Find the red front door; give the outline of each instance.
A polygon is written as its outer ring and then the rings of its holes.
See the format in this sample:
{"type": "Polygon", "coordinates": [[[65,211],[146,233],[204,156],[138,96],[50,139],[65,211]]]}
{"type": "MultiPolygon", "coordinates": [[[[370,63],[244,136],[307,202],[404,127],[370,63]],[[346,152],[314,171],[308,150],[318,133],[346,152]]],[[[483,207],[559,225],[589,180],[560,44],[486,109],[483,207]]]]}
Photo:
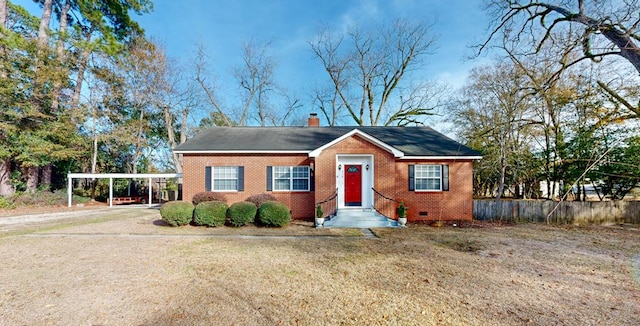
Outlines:
{"type": "Polygon", "coordinates": [[[362,165],[345,165],[344,171],[345,175],[344,177],[345,181],[345,206],[362,206],[362,172],[361,174],[362,165]]]}

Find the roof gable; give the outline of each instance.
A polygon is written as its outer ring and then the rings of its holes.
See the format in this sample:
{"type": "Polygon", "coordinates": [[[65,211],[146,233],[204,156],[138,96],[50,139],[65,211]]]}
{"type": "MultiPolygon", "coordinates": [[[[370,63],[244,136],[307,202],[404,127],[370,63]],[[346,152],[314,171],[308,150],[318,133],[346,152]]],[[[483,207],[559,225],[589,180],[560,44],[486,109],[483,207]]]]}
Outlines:
{"type": "Polygon", "coordinates": [[[309,153],[309,157],[316,157],[320,155],[323,150],[332,146],[346,139],[355,135],[359,136],[383,149],[393,154],[397,158],[403,157],[404,153],[389,145],[361,131],[357,129],[353,129],[353,130],[343,135],[324,145],[313,150],[309,153]]]}

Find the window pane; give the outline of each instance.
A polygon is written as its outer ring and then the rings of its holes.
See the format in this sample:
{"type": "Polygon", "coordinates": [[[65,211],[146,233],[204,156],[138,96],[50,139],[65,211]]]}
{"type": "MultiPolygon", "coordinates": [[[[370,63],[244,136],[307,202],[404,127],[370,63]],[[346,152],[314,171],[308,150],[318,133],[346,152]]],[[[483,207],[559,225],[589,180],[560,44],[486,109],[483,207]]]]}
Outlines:
{"type": "Polygon", "coordinates": [[[297,167],[293,167],[293,178],[308,178],[309,176],[309,167],[305,166],[295,166],[297,167]]]}
{"type": "Polygon", "coordinates": [[[294,179],[293,182],[293,190],[305,190],[305,191],[309,189],[309,185],[308,187],[309,182],[308,179],[294,179]]]}
{"type": "Polygon", "coordinates": [[[283,191],[309,191],[309,179],[310,173],[309,166],[273,166],[273,189],[283,191]]]}
{"type": "Polygon", "coordinates": [[[222,179],[218,180],[214,180],[214,190],[237,190],[237,180],[229,179],[222,179]]]}
{"type": "Polygon", "coordinates": [[[290,167],[276,166],[274,167],[273,168],[273,172],[274,178],[290,178],[290,167]]]}
{"type": "Polygon", "coordinates": [[[274,190],[291,190],[289,189],[290,185],[290,180],[288,179],[276,179],[274,183],[274,190]]]}
{"type": "Polygon", "coordinates": [[[438,179],[426,179],[427,183],[427,190],[440,190],[440,180],[438,179]]]}
{"type": "Polygon", "coordinates": [[[427,173],[427,177],[434,178],[439,178],[440,176],[440,167],[436,165],[430,165],[432,166],[428,166],[427,173]]]}
{"type": "Polygon", "coordinates": [[[225,167],[224,166],[220,167],[213,167],[213,190],[222,191],[233,191],[237,190],[238,167],[233,166],[229,166],[225,167]]]}
{"type": "Polygon", "coordinates": [[[414,170],[415,184],[415,190],[441,190],[441,166],[433,164],[425,164],[423,165],[416,165],[414,170]]]}
{"type": "Polygon", "coordinates": [[[415,182],[415,189],[418,190],[427,190],[427,180],[425,179],[416,179],[415,182]]]}

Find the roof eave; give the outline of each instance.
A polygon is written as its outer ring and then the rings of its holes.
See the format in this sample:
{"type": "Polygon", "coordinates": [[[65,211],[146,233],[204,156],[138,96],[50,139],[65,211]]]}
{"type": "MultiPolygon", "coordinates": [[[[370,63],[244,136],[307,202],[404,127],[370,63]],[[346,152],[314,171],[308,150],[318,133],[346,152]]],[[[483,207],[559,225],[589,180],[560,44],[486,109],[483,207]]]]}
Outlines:
{"type": "Polygon", "coordinates": [[[400,159],[407,160],[478,160],[482,159],[482,156],[405,156],[400,158],[400,159]]]}
{"type": "Polygon", "coordinates": [[[179,154],[307,154],[311,151],[307,150],[174,150],[174,153],[179,154]]]}

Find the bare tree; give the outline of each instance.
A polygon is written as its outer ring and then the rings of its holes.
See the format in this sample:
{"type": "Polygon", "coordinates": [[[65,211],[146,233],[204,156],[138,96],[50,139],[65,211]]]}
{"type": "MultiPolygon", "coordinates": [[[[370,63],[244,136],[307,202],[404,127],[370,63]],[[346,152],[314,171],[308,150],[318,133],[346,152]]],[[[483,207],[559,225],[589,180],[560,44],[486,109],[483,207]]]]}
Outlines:
{"type": "Polygon", "coordinates": [[[203,126],[214,124],[228,126],[242,126],[251,124],[255,122],[262,126],[270,125],[282,125],[287,124],[291,114],[300,108],[299,100],[277,84],[274,79],[276,65],[274,60],[268,53],[270,43],[247,42],[243,45],[242,64],[232,71],[233,77],[238,84],[225,88],[229,91],[239,90],[240,100],[237,105],[231,105],[227,102],[222,104],[217,93],[221,92],[208,79],[210,74],[206,69],[207,64],[204,48],[200,45],[195,62],[196,70],[196,80],[205,94],[214,111],[201,122],[203,126]]]}
{"type": "MultiPolygon", "coordinates": [[[[167,65],[165,60],[166,67],[163,82],[161,93],[156,104],[162,111],[167,132],[167,140],[172,150],[180,144],[186,142],[190,127],[188,120],[193,111],[200,105],[200,99],[198,95],[198,89],[193,80],[186,77],[184,73],[175,68],[176,64],[167,65]]],[[[177,173],[182,173],[182,156],[172,151],[173,164],[177,173]]]]}
{"type": "Polygon", "coordinates": [[[208,73],[206,69],[207,62],[206,61],[206,55],[204,47],[202,45],[198,45],[197,53],[194,64],[196,71],[196,75],[195,80],[205,93],[210,104],[217,113],[218,121],[222,121],[224,126],[233,126],[234,124],[222,107],[217,96],[216,97],[215,88],[208,82],[207,77],[208,73]]]}
{"type": "Polygon", "coordinates": [[[243,64],[235,70],[234,75],[242,90],[242,102],[240,110],[240,117],[238,120],[238,125],[245,125],[251,109],[254,108],[258,121],[261,126],[266,126],[268,112],[268,97],[274,90],[275,85],[273,79],[275,64],[274,59],[266,54],[270,44],[269,42],[261,44],[252,41],[243,45],[243,64]]]}
{"type": "MultiPolygon", "coordinates": [[[[388,125],[406,120],[407,116],[415,116],[429,114],[431,108],[419,107],[403,112],[396,112],[389,107],[397,105],[395,97],[401,87],[401,83],[410,71],[421,66],[424,57],[433,50],[435,40],[430,34],[430,26],[424,23],[413,24],[407,21],[399,20],[389,26],[382,26],[374,32],[367,33],[356,28],[352,29],[345,35],[334,36],[329,30],[320,31],[317,37],[309,43],[314,54],[323,64],[338,97],[355,123],[359,125],[388,125]],[[392,120],[382,121],[383,116],[387,116],[392,120]]],[[[333,102],[332,112],[337,111],[338,102],[333,102]]]]}
{"type": "Polygon", "coordinates": [[[509,64],[502,63],[491,66],[484,66],[473,69],[463,90],[460,100],[451,108],[450,113],[452,120],[460,127],[459,135],[475,148],[481,148],[483,152],[483,160],[475,167],[477,176],[481,177],[483,182],[489,182],[485,189],[493,193],[497,187],[496,200],[501,198],[508,186],[520,182],[525,174],[533,169],[524,165],[532,154],[529,147],[530,128],[534,122],[530,113],[530,98],[523,87],[526,83],[519,68],[509,64]]]}
{"type": "Polygon", "coordinates": [[[340,115],[344,108],[344,103],[339,99],[339,94],[334,86],[330,86],[325,88],[320,87],[316,87],[314,97],[312,102],[312,106],[319,109],[326,120],[328,126],[336,126],[340,117],[340,115]]]}
{"type": "Polygon", "coordinates": [[[583,82],[580,77],[570,73],[566,73],[561,76],[554,77],[558,68],[558,62],[555,58],[570,55],[572,53],[558,53],[559,49],[549,46],[544,46],[537,56],[531,56],[519,57],[508,48],[504,49],[511,61],[522,75],[524,79],[522,85],[526,95],[534,102],[531,106],[533,115],[533,122],[537,128],[535,140],[542,149],[542,166],[544,178],[546,182],[546,193],[549,197],[556,192],[557,181],[561,179],[560,165],[565,157],[565,133],[567,126],[573,123],[575,119],[569,110],[577,96],[577,84],[583,82]]]}
{"type": "MultiPolygon", "coordinates": [[[[510,44],[514,53],[526,55],[539,53],[546,45],[558,47],[565,53],[574,53],[574,56],[560,56],[562,66],[551,78],[555,78],[564,71],[577,64],[586,60],[598,63],[609,57],[621,57],[632,65],[636,72],[640,73],[640,48],[637,43],[640,39],[637,28],[640,23],[638,12],[640,4],[639,0],[616,1],[586,0],[564,1],[534,1],[494,0],[489,2],[488,8],[495,18],[492,30],[487,40],[478,46],[480,52],[489,46],[492,40],[501,36],[503,44],[510,44]]],[[[630,117],[640,117],[640,105],[627,100],[616,89],[608,87],[608,83],[600,81],[599,86],[613,98],[633,113],[630,117]]]]}

